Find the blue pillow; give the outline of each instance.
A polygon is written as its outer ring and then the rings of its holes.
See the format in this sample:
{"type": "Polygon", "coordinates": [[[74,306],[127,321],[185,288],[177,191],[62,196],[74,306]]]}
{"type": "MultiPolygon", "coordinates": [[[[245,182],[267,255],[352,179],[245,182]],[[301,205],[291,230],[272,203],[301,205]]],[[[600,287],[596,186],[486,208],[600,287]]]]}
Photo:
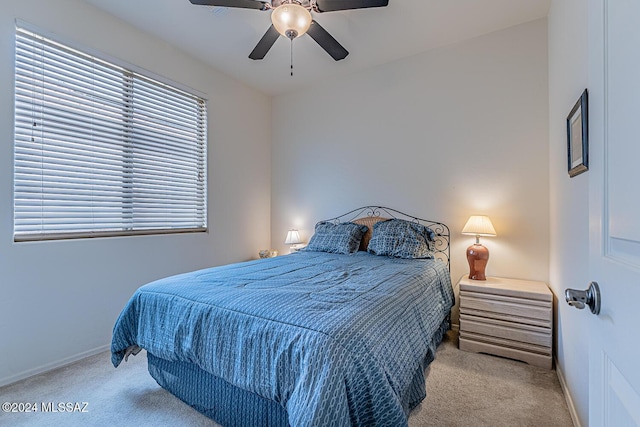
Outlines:
{"type": "Polygon", "coordinates": [[[373,234],[368,247],[368,252],[375,255],[382,255],[400,258],[434,258],[435,241],[436,235],[431,229],[419,223],[398,219],[392,219],[388,221],[379,222],[374,225],[373,234]]]}
{"type": "Polygon", "coordinates": [[[307,251],[316,251],[343,254],[353,253],[357,251],[361,240],[368,227],[350,222],[336,224],[328,222],[321,222],[316,225],[314,234],[311,238],[308,245],[302,250],[307,251]]]}

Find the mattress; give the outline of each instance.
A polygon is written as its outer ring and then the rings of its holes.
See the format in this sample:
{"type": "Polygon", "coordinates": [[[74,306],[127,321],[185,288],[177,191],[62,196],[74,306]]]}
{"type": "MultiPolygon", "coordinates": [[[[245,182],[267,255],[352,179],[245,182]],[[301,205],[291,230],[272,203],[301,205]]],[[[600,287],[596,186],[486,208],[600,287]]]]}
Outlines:
{"type": "Polygon", "coordinates": [[[112,363],[118,367],[127,348],[136,345],[146,349],[151,356],[169,362],[189,364],[233,386],[283,407],[291,425],[300,426],[381,424],[398,426],[407,425],[408,412],[424,398],[424,369],[433,357],[438,334],[453,304],[453,293],[447,265],[438,260],[386,258],[361,252],[349,256],[315,252],[299,252],[291,255],[207,269],[163,279],[141,287],[132,297],[116,322],[112,343],[112,363]]]}

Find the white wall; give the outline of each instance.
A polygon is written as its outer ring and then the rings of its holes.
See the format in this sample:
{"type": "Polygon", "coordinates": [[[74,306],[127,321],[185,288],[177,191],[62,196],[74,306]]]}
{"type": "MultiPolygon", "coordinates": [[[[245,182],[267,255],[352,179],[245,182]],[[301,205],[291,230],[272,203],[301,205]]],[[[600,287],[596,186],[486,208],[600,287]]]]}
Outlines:
{"type": "Polygon", "coordinates": [[[270,199],[271,99],[254,90],[83,2],[74,0],[3,0],[0,4],[0,337],[0,385],[77,358],[109,345],[114,320],[135,289],[150,280],[177,273],[256,257],[257,251],[270,244],[270,199]],[[64,38],[121,59],[208,94],[209,123],[209,233],[30,243],[13,243],[12,173],[13,169],[13,91],[15,18],[21,19],[64,38]],[[252,117],[252,126],[246,126],[246,117],[252,117]]]}
{"type": "Polygon", "coordinates": [[[588,2],[581,0],[552,1],[548,17],[549,69],[549,133],[550,232],[550,286],[559,297],[556,318],[557,357],[558,369],[563,373],[578,420],[584,426],[588,425],[588,391],[589,385],[588,336],[585,314],[568,306],[563,299],[564,288],[585,289],[589,282],[589,237],[588,172],[569,179],[567,171],[566,117],[588,83],[588,2]]]}
{"type": "Polygon", "coordinates": [[[548,280],[549,210],[547,59],[547,32],[546,19],[532,22],[384,65],[313,88],[276,97],[273,102],[272,171],[272,244],[279,250],[287,250],[283,244],[287,229],[297,227],[308,240],[316,221],[335,216],[362,205],[382,204],[416,216],[443,221],[450,226],[452,234],[452,276],[455,281],[468,270],[465,251],[475,238],[459,234],[470,214],[488,214],[493,222],[499,237],[483,239],[492,253],[486,272],[495,276],[548,280]]]}

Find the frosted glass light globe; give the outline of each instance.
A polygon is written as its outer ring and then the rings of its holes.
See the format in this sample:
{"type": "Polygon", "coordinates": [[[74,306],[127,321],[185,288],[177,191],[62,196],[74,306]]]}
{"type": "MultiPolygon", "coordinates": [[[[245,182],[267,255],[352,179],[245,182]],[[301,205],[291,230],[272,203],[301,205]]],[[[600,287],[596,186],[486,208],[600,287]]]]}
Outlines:
{"type": "Polygon", "coordinates": [[[306,33],[310,26],[312,21],[312,18],[310,12],[299,4],[291,3],[284,3],[274,9],[271,15],[272,22],[277,31],[282,35],[291,39],[298,37],[306,33]]]}

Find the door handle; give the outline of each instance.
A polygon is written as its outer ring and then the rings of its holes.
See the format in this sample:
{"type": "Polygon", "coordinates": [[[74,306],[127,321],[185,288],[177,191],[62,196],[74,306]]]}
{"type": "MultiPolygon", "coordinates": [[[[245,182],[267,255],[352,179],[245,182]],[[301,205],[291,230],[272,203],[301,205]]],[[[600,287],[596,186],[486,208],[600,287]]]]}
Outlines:
{"type": "Polygon", "coordinates": [[[593,314],[598,315],[600,311],[601,300],[599,287],[597,282],[591,282],[588,288],[584,291],[573,289],[565,289],[565,297],[566,301],[569,305],[579,309],[584,309],[587,304],[593,314]]]}

